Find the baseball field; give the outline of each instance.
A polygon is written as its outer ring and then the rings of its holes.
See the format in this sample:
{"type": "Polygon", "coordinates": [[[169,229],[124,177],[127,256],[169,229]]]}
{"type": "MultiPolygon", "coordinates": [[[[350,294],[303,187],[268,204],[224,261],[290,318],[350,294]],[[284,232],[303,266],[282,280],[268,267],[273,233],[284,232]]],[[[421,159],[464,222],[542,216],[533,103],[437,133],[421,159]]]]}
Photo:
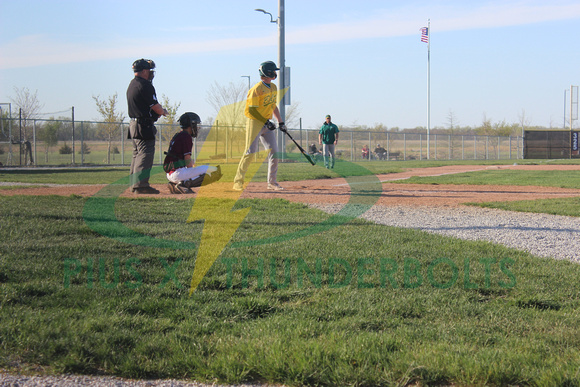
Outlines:
{"type": "MultiPolygon", "coordinates": [[[[230,190],[236,165],[222,165],[224,178],[192,195],[170,195],[159,167],[154,168],[151,182],[162,194],[133,196],[128,189],[128,168],[30,169],[0,169],[0,375],[91,375],[138,379],[172,379],[222,384],[402,386],[413,385],[483,386],[488,385],[580,386],[580,251],[574,250],[580,235],[573,223],[580,224],[580,161],[512,160],[487,162],[418,161],[349,163],[340,161],[333,170],[300,162],[280,164],[278,178],[285,191],[267,191],[263,165],[241,194],[230,190]],[[500,217],[518,213],[543,214],[548,229],[565,218],[573,226],[564,228],[565,238],[535,241],[547,247],[571,243],[567,258],[544,256],[502,243],[444,235],[414,227],[397,227],[364,218],[375,209],[398,209],[388,217],[405,219],[408,207],[425,220],[434,210],[461,211],[466,208],[495,208],[500,217]],[[321,210],[333,205],[334,211],[321,210]]],[[[462,219],[455,215],[440,220],[450,228],[462,219]]],[[[524,223],[508,227],[525,233],[532,227],[524,223]]],[[[466,235],[478,231],[476,225],[461,229],[466,235]]]]}

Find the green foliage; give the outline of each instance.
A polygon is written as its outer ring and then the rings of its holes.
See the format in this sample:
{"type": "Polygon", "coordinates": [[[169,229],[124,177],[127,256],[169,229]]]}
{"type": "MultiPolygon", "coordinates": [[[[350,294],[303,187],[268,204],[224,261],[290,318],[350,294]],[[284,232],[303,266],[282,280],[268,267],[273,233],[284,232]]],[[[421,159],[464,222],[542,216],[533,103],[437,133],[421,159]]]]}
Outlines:
{"type": "Polygon", "coordinates": [[[90,148],[86,142],[83,142],[81,148],[78,152],[78,154],[82,154],[86,155],[91,153],[90,150],[90,148]]]}
{"type": "Polygon", "coordinates": [[[72,154],[73,152],[72,148],[65,143],[59,150],[59,154],[64,154],[69,155],[67,154],[72,154]]]}
{"type": "Polygon", "coordinates": [[[62,130],[63,126],[60,121],[47,121],[42,127],[39,131],[38,136],[39,140],[45,143],[47,149],[51,147],[56,146],[58,142],[58,133],[62,130]]]}

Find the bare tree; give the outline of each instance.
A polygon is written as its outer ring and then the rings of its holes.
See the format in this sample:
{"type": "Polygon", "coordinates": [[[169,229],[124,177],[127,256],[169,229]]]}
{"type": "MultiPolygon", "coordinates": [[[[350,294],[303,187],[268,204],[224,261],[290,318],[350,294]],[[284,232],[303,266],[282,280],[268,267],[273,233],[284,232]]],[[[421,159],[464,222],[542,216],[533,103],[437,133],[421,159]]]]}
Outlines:
{"type": "Polygon", "coordinates": [[[522,111],[520,115],[518,115],[519,121],[521,125],[521,133],[522,137],[525,130],[525,128],[530,126],[531,125],[531,121],[526,115],[526,113],[525,109],[522,109],[522,111]]]}
{"type": "Polygon", "coordinates": [[[453,110],[450,109],[448,113],[447,118],[448,129],[450,133],[450,134],[454,134],[456,127],[457,129],[458,123],[458,122],[453,110]]]}
{"type": "Polygon", "coordinates": [[[300,109],[300,102],[295,102],[287,108],[285,112],[285,123],[288,128],[294,128],[298,127],[301,112],[300,109]]]}
{"type": "Polygon", "coordinates": [[[103,133],[108,141],[107,156],[107,163],[110,164],[111,146],[112,140],[116,134],[118,135],[121,124],[125,117],[123,114],[117,111],[118,94],[116,93],[105,100],[100,100],[100,96],[93,96],[97,106],[97,110],[101,116],[104,123],[100,125],[100,129],[103,133]]]}
{"type": "Polygon", "coordinates": [[[225,86],[218,83],[214,82],[207,93],[206,101],[214,108],[217,117],[219,117],[220,123],[226,125],[243,126],[244,120],[244,102],[247,95],[247,87],[241,82],[236,84],[232,82],[225,86]]]}
{"type": "Polygon", "coordinates": [[[40,117],[40,112],[43,106],[39,101],[37,95],[38,91],[36,90],[33,95],[28,88],[20,88],[14,87],[15,96],[14,98],[10,98],[11,102],[15,104],[17,108],[21,109],[22,121],[24,132],[24,139],[28,139],[28,129],[30,125],[30,121],[40,117]]]}
{"type": "Polygon", "coordinates": [[[225,86],[214,82],[207,93],[206,101],[214,108],[216,115],[214,123],[220,127],[216,126],[213,130],[216,143],[216,155],[218,146],[219,136],[223,133],[222,128],[225,128],[227,136],[222,136],[223,139],[228,138],[228,141],[224,141],[224,145],[229,142],[230,148],[234,142],[238,144],[238,151],[240,151],[240,147],[245,145],[245,118],[244,114],[245,102],[247,95],[247,87],[243,82],[235,83],[231,82],[225,86]]]}

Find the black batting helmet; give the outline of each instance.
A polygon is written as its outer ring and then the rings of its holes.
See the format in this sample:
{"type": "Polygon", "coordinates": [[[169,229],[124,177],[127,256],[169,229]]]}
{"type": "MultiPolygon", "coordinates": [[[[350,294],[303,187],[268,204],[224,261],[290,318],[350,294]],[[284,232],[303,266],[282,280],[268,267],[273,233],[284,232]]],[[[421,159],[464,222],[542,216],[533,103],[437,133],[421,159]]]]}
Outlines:
{"type": "Polygon", "coordinates": [[[201,124],[201,120],[199,116],[195,113],[191,112],[187,112],[180,116],[180,117],[178,121],[182,129],[187,129],[185,128],[191,127],[193,131],[193,137],[197,137],[198,129],[198,125],[201,124]]]}

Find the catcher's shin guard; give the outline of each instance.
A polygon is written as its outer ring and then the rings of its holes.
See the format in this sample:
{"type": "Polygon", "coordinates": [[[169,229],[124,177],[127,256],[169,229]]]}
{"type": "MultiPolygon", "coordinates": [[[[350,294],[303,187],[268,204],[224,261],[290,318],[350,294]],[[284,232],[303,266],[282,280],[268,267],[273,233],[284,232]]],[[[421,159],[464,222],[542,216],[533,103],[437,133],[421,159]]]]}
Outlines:
{"type": "Polygon", "coordinates": [[[207,173],[200,175],[193,179],[182,182],[183,185],[189,188],[203,186],[210,184],[216,181],[220,180],[223,175],[221,171],[221,167],[218,165],[216,170],[207,175],[207,173]]]}

